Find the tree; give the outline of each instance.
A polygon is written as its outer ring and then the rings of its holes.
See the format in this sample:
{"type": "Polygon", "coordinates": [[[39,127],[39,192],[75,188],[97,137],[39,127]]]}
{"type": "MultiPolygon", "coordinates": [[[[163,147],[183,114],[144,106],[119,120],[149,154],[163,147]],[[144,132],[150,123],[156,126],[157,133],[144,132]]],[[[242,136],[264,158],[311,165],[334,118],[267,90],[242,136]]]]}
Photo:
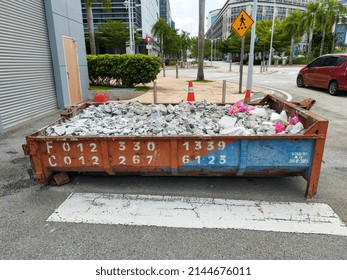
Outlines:
{"type": "MultiPolygon", "coordinates": [[[[270,44],[271,36],[272,20],[262,20],[257,22],[256,28],[257,40],[254,47],[255,52],[264,52],[268,52],[270,44]]],[[[284,26],[283,22],[276,19],[273,41],[273,47],[276,51],[281,52],[286,52],[290,50],[286,47],[290,44],[290,37],[288,33],[284,32],[283,27],[284,26]]],[[[232,28],[231,28],[229,37],[221,42],[220,41],[219,47],[221,52],[226,53],[240,53],[241,49],[241,39],[236,33],[232,28]]],[[[247,32],[245,35],[245,53],[249,52],[250,46],[250,42],[251,32],[247,32]]]]}
{"type": "MultiPolygon", "coordinates": [[[[313,37],[312,48],[311,53],[313,58],[316,57],[318,57],[320,53],[320,45],[322,38],[322,33],[320,30],[316,29],[315,29],[313,37]]],[[[333,44],[333,35],[331,31],[327,31],[329,32],[326,32],[324,44],[323,53],[330,53],[331,48],[333,44]]]]}
{"type": "Polygon", "coordinates": [[[332,30],[333,25],[338,21],[339,17],[339,15],[345,12],[346,10],[342,3],[338,0],[322,0],[324,1],[320,1],[316,19],[317,21],[317,27],[321,30],[322,34],[322,37],[320,47],[320,55],[324,54],[323,53],[325,37],[326,33],[332,30]]]}
{"type": "Polygon", "coordinates": [[[329,23],[330,19],[328,17],[328,11],[327,0],[324,0],[320,2],[318,7],[316,21],[317,27],[322,33],[322,35],[320,45],[320,51],[319,55],[322,55],[324,46],[325,37],[329,23]]]}
{"type": "Polygon", "coordinates": [[[335,49],[336,37],[336,26],[339,22],[346,23],[346,17],[345,17],[347,10],[346,6],[342,4],[342,3],[338,1],[334,1],[333,3],[332,16],[333,16],[332,27],[335,26],[335,29],[333,33],[333,42],[331,50],[332,54],[333,53],[335,49]]]}
{"type": "Polygon", "coordinates": [[[189,33],[185,31],[182,31],[180,36],[182,49],[182,59],[183,61],[187,61],[187,52],[190,46],[191,42],[189,35],[189,33]]]}
{"type": "MultiPolygon", "coordinates": [[[[198,57],[199,53],[199,41],[198,37],[194,37],[191,39],[191,43],[190,50],[193,57],[198,57]]],[[[204,39],[204,51],[203,56],[204,58],[208,57],[208,59],[211,55],[211,40],[209,39],[204,39]]]]}
{"type": "Polygon", "coordinates": [[[191,57],[197,58],[198,54],[198,37],[192,37],[190,40],[190,45],[189,49],[191,54],[191,57]]]}
{"type": "MultiPolygon", "coordinates": [[[[160,45],[160,52],[162,60],[163,62],[164,58],[168,56],[172,58],[173,57],[177,58],[180,57],[182,49],[182,43],[183,45],[182,37],[178,34],[178,30],[173,28],[168,24],[166,23],[164,19],[160,18],[153,26],[152,28],[152,32],[158,39],[159,37],[160,45]]],[[[188,32],[185,36],[185,39],[189,39],[188,34],[188,32]]]]}
{"type": "Polygon", "coordinates": [[[316,2],[311,2],[306,5],[306,11],[303,13],[302,18],[303,25],[305,29],[309,29],[309,37],[307,53],[307,63],[311,58],[311,54],[313,38],[314,31],[316,20],[318,10],[319,6],[319,1],[314,1],[316,2]]]}
{"type": "MultiPolygon", "coordinates": [[[[262,20],[257,22],[256,29],[257,39],[258,39],[255,45],[255,51],[260,52],[264,51],[265,46],[265,52],[269,50],[271,40],[271,36],[272,20],[262,20]]],[[[275,22],[275,26],[273,34],[273,40],[272,47],[279,53],[288,51],[288,47],[287,47],[290,43],[290,37],[288,33],[284,31],[284,26],[283,22],[276,19],[275,22]]],[[[250,37],[250,32],[246,34],[250,37]]],[[[247,36],[246,39],[247,41],[247,36]]]]}
{"type": "MultiPolygon", "coordinates": [[[[89,38],[90,50],[91,54],[96,54],[96,49],[94,31],[94,24],[93,19],[92,4],[97,1],[95,0],[85,0],[86,13],[87,17],[88,30],[89,38]]],[[[110,9],[111,0],[101,0],[101,4],[108,12],[110,9]]]]}
{"type": "Polygon", "coordinates": [[[112,48],[113,49],[113,53],[117,53],[117,49],[121,49],[126,47],[126,43],[129,39],[129,33],[127,25],[121,21],[115,20],[108,20],[107,22],[98,26],[98,31],[99,31],[95,36],[97,41],[108,47],[112,48]]]}
{"type": "Polygon", "coordinates": [[[294,11],[290,11],[289,15],[284,21],[284,31],[288,33],[289,34],[291,38],[290,51],[289,64],[292,64],[293,58],[294,46],[295,40],[299,37],[303,35],[303,29],[300,20],[302,17],[302,11],[300,10],[296,10],[294,11]]]}
{"type": "Polygon", "coordinates": [[[165,33],[163,37],[164,41],[164,50],[165,57],[168,56],[172,58],[173,57],[177,59],[181,55],[182,41],[180,35],[178,34],[178,30],[175,29],[168,25],[165,33]]]}
{"type": "Polygon", "coordinates": [[[203,67],[204,61],[204,28],[205,8],[205,0],[199,0],[199,23],[198,42],[198,65],[197,80],[204,80],[204,71],[203,67]]]}
{"type": "Polygon", "coordinates": [[[168,29],[168,25],[163,18],[159,18],[155,24],[153,25],[152,30],[153,35],[159,38],[160,42],[160,50],[162,61],[164,57],[164,36],[166,32],[168,29]]]}

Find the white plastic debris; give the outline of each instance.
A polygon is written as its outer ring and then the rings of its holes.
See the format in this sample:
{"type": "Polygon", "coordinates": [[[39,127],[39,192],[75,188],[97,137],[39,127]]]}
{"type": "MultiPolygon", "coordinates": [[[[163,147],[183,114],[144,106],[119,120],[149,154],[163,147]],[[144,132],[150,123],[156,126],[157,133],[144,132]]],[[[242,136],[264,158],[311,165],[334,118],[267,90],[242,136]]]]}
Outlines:
{"type": "Polygon", "coordinates": [[[304,129],[304,127],[302,123],[300,122],[298,122],[298,123],[294,125],[290,131],[291,134],[297,134],[301,133],[304,129]]]}
{"type": "Polygon", "coordinates": [[[272,112],[270,119],[270,121],[275,123],[279,122],[284,123],[288,123],[288,118],[286,113],[283,109],[279,115],[277,112],[272,112]]]}
{"type": "Polygon", "coordinates": [[[281,118],[280,119],[282,122],[287,123],[288,122],[288,118],[287,114],[283,109],[280,114],[281,118]]]}
{"type": "Polygon", "coordinates": [[[255,115],[260,117],[264,117],[264,119],[267,115],[266,109],[264,108],[258,108],[260,107],[253,109],[255,110],[250,111],[250,114],[255,115]]]}
{"type": "Polygon", "coordinates": [[[281,115],[275,112],[274,111],[271,115],[270,120],[272,122],[276,122],[280,120],[281,120],[281,115]]]}
{"type": "Polygon", "coordinates": [[[234,127],[237,120],[237,118],[228,116],[224,116],[217,122],[219,123],[221,127],[225,128],[225,129],[234,127]]]}
{"type": "MultiPolygon", "coordinates": [[[[231,127],[229,128],[223,129],[220,133],[220,134],[233,135],[242,135],[247,133],[247,130],[243,127],[231,127]]],[[[249,132],[248,134],[250,135],[249,132]]]]}

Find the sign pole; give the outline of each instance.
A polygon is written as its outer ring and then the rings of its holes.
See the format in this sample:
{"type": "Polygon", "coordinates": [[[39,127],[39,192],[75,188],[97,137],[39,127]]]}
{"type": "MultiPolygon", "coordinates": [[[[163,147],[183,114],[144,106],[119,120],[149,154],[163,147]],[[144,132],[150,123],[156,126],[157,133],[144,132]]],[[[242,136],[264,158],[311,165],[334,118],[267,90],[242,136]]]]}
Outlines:
{"type": "Polygon", "coordinates": [[[245,41],[245,37],[242,37],[241,44],[241,48],[240,65],[240,69],[239,73],[240,71],[239,86],[239,93],[243,92],[242,91],[242,87],[243,73],[243,67],[244,51],[245,41]]]}
{"type": "Polygon", "coordinates": [[[253,12],[252,15],[254,22],[252,26],[251,35],[250,50],[249,57],[248,69],[247,78],[247,83],[246,92],[244,100],[245,104],[250,102],[250,93],[252,89],[253,75],[254,52],[254,46],[255,36],[256,26],[257,6],[257,0],[254,0],[253,12]]]}
{"type": "MultiPolygon", "coordinates": [[[[245,41],[245,37],[244,37],[246,33],[252,25],[252,32],[256,33],[255,32],[255,28],[253,24],[254,23],[253,19],[243,10],[241,10],[241,11],[235,20],[231,25],[234,30],[239,36],[241,39],[242,37],[241,47],[240,68],[239,94],[240,93],[242,92],[242,88],[243,68],[244,49],[245,41]]],[[[255,0],[255,4],[256,6],[256,2],[255,0]]],[[[253,18],[255,18],[254,14],[253,18]]],[[[254,44],[253,47],[254,49],[254,44]]],[[[252,62],[253,64],[253,59],[252,62]]]]}

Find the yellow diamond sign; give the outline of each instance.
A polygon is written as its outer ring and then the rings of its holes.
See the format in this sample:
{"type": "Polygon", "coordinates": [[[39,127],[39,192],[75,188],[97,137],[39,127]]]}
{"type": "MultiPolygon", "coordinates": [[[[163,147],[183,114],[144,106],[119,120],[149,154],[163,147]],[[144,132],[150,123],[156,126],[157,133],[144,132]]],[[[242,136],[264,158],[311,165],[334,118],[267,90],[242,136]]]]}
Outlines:
{"type": "Polygon", "coordinates": [[[235,20],[231,25],[235,32],[242,38],[252,25],[254,22],[252,18],[243,10],[241,10],[241,11],[235,20]]]}

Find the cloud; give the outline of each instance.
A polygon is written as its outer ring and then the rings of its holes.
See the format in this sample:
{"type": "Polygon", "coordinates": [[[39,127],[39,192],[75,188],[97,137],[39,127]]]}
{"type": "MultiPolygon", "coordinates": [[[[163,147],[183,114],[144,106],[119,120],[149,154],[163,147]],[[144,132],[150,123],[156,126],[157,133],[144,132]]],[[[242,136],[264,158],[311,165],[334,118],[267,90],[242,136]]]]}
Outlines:
{"type": "Polygon", "coordinates": [[[198,25],[198,3],[195,1],[173,0],[170,1],[171,5],[171,10],[172,18],[176,25],[176,28],[185,31],[187,31],[193,35],[193,33],[197,33],[198,25]]]}
{"type": "MultiPolygon", "coordinates": [[[[197,0],[192,1],[184,0],[170,0],[170,3],[172,18],[176,25],[176,29],[178,29],[189,32],[191,36],[197,36],[198,32],[198,26],[199,20],[198,22],[199,12],[199,1],[197,0]]],[[[209,11],[220,8],[225,4],[226,0],[206,0],[205,3],[206,10],[205,13],[205,17],[209,16],[208,15],[209,11]]],[[[205,23],[206,25],[206,18],[205,23]]]]}
{"type": "Polygon", "coordinates": [[[182,31],[186,31],[190,33],[190,36],[195,36],[194,34],[198,32],[198,22],[196,22],[196,19],[192,17],[185,17],[184,19],[180,20],[180,23],[178,27],[176,24],[176,29],[180,29],[182,31]],[[196,30],[193,29],[197,28],[196,29],[196,30]]]}

